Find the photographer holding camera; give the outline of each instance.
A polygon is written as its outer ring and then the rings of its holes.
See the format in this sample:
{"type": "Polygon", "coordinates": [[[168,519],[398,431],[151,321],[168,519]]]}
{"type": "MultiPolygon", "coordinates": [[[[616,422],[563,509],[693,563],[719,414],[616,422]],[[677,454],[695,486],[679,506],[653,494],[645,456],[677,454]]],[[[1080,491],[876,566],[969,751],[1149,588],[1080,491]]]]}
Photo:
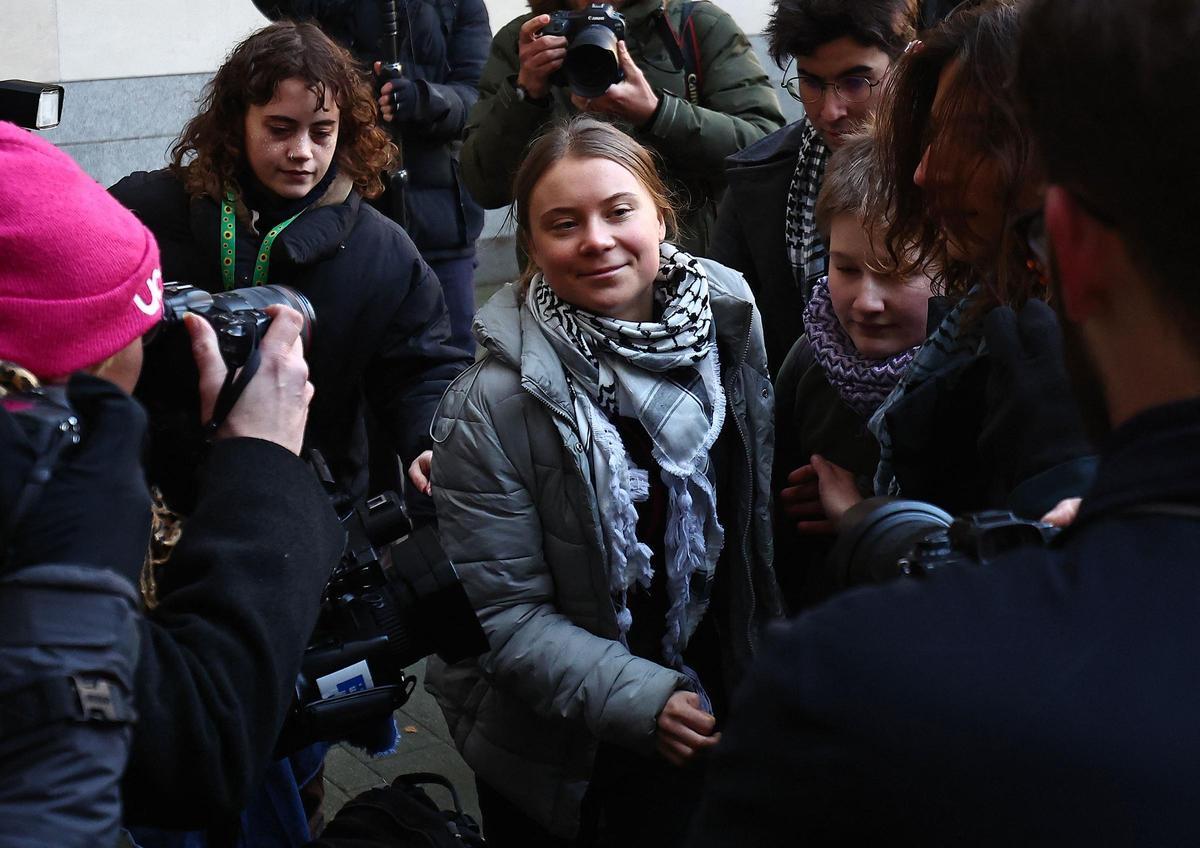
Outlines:
{"type": "Polygon", "coordinates": [[[586,0],[533,0],[531,13],[515,19],[497,33],[479,85],[480,98],[469,116],[462,156],[464,178],[474,197],[486,208],[503,207],[512,201],[512,179],[528,145],[551,121],[582,110],[613,120],[662,157],[667,177],[687,204],[681,211],[682,249],[703,256],[724,182],[724,158],[783,125],[778,101],[747,40],[732,18],[716,4],[658,0],[621,0],[606,6],[588,6],[586,0]],[[617,38],[605,37],[601,30],[610,30],[617,38]]]}
{"type": "MultiPolygon", "coordinates": [[[[343,537],[318,481],[298,456],[312,388],[297,340],[300,316],[279,307],[261,345],[261,367],[215,433],[198,503],[158,585],[157,605],[137,619],[135,586],[150,542],[151,502],[138,461],[146,416],[130,395],[142,368],[142,338],[161,320],[162,288],[158,250],[152,235],[59,149],[11,125],[0,124],[0,358],[21,366],[0,411],[0,512],[5,556],[0,576],[0,700],[4,715],[0,807],[10,844],[110,845],[124,804],[124,820],[205,827],[237,810],[269,759],[328,572],[339,554],[343,537]],[[57,433],[69,431],[79,436],[48,451],[57,433]]],[[[199,376],[200,405],[207,421],[226,373],[211,329],[203,320],[188,320],[199,376]]]]}
{"type": "MultiPolygon", "coordinates": [[[[1022,10],[1015,86],[1048,183],[1041,208],[1023,232],[1049,274],[1052,299],[1066,318],[1064,342],[1083,410],[1109,422],[1099,468],[1074,521],[1049,547],[1029,546],[980,567],[941,568],[926,578],[846,594],[782,627],[747,680],[716,756],[706,804],[693,846],[780,844],[806,837],[814,842],[985,845],[1193,844],[1198,838],[1194,801],[1200,789],[1200,738],[1194,713],[1200,690],[1195,660],[1200,628],[1200,351],[1200,298],[1192,231],[1199,188],[1200,114],[1178,106],[1200,93],[1200,3],[1103,0],[1008,0],[1022,10]]],[[[1000,352],[1035,366],[1057,332],[1049,309],[1033,300],[1022,310],[996,309],[987,319],[1021,349],[1000,352]]],[[[1037,403],[1036,382],[1010,392],[1013,404],[1037,403]]],[[[948,86],[963,66],[950,62],[939,77],[948,86]]]]}

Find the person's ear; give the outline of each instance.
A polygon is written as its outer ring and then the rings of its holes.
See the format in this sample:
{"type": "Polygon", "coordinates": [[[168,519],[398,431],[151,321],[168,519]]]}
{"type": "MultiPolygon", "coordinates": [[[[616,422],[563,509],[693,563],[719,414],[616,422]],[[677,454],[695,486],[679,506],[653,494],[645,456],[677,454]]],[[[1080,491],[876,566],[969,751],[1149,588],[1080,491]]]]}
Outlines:
{"type": "Polygon", "coordinates": [[[659,232],[659,237],[658,239],[660,243],[666,240],[666,228],[665,219],[662,210],[658,210],[659,232]]]}
{"type": "Polygon", "coordinates": [[[1069,191],[1060,186],[1052,185],[1046,190],[1044,208],[1046,233],[1052,247],[1064,314],[1072,322],[1081,323],[1091,317],[1101,303],[1107,299],[1111,269],[1116,258],[1111,253],[1113,242],[1109,228],[1090,214],[1069,191]]]}

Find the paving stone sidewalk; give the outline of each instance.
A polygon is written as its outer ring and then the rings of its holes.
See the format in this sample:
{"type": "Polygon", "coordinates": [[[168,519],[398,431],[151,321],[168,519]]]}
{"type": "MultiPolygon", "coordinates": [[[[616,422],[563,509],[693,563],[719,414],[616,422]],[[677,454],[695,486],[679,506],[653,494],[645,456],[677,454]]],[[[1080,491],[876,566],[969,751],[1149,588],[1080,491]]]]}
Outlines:
{"type": "MultiPolygon", "coordinates": [[[[454,785],[467,813],[479,820],[478,801],[472,771],[456,752],[437,702],[423,689],[424,662],[407,670],[417,676],[419,682],[409,702],[395,714],[400,737],[396,753],[375,759],[359,749],[343,744],[332,747],[327,754],[325,772],[325,817],[330,821],[347,800],[370,788],[389,783],[400,774],[422,771],[435,772],[447,777],[454,785]]],[[[442,807],[449,808],[451,803],[448,793],[439,787],[426,787],[432,798],[442,807]]]]}

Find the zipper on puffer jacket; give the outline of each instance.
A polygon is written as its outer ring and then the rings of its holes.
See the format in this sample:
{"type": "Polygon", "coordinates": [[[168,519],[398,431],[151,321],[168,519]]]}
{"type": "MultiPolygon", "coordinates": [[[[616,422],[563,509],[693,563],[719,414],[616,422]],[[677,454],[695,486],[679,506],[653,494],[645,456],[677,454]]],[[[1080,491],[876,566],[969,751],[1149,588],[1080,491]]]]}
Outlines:
{"type": "MultiPolygon", "coordinates": [[[[746,634],[747,644],[752,655],[757,651],[753,632],[757,601],[753,580],[751,561],[748,548],[750,529],[754,519],[753,501],[754,491],[754,471],[749,439],[744,423],[735,410],[731,410],[743,447],[743,455],[746,461],[748,488],[745,502],[748,506],[748,515],[740,542],[750,596],[750,603],[746,634]]],[[[741,351],[734,372],[736,379],[742,383],[742,399],[744,407],[748,408],[749,402],[746,396],[746,387],[741,375],[741,370],[748,356],[753,324],[753,306],[747,305],[751,313],[741,351]]]]}
{"type": "Polygon", "coordinates": [[[582,438],[578,431],[578,425],[569,411],[549,398],[532,380],[522,377],[521,382],[522,387],[550,410],[569,424],[578,441],[582,444],[582,438]]]}

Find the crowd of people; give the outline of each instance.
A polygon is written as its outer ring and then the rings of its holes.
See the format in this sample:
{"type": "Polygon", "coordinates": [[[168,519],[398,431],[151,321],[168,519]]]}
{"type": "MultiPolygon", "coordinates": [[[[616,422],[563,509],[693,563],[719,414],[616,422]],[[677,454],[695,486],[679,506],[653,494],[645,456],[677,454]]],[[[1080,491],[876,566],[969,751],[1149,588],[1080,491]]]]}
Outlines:
{"type": "Polygon", "coordinates": [[[425,681],[476,781],[484,839],[497,848],[654,848],[897,841],[902,844],[1171,844],[1195,841],[1190,802],[1200,789],[1193,641],[1200,608],[1200,333],[1187,221],[1200,191],[1200,119],[1186,105],[1200,78],[1200,1],[972,0],[775,0],[766,33],[770,56],[806,115],[790,125],[746,36],[716,2],[613,1],[625,23],[610,52],[616,80],[590,92],[562,73],[574,36],[541,33],[583,0],[540,1],[492,37],[481,0],[378,2],[260,2],[271,23],[232,48],[160,171],[134,173],[105,191],[49,142],[0,121],[0,846],[313,847],[464,844],[459,833],[424,830],[398,796],[377,789],[324,822],[322,768],[329,737],[281,743],[328,581],[347,551],[343,518],[381,490],[402,486],[413,521],[433,524],[489,644],[477,657],[427,660],[425,681]],[[475,312],[472,277],[483,208],[510,206],[523,273],[475,312]],[[181,310],[177,285],[201,297],[280,291],[235,362],[235,331],[181,310]]]}

